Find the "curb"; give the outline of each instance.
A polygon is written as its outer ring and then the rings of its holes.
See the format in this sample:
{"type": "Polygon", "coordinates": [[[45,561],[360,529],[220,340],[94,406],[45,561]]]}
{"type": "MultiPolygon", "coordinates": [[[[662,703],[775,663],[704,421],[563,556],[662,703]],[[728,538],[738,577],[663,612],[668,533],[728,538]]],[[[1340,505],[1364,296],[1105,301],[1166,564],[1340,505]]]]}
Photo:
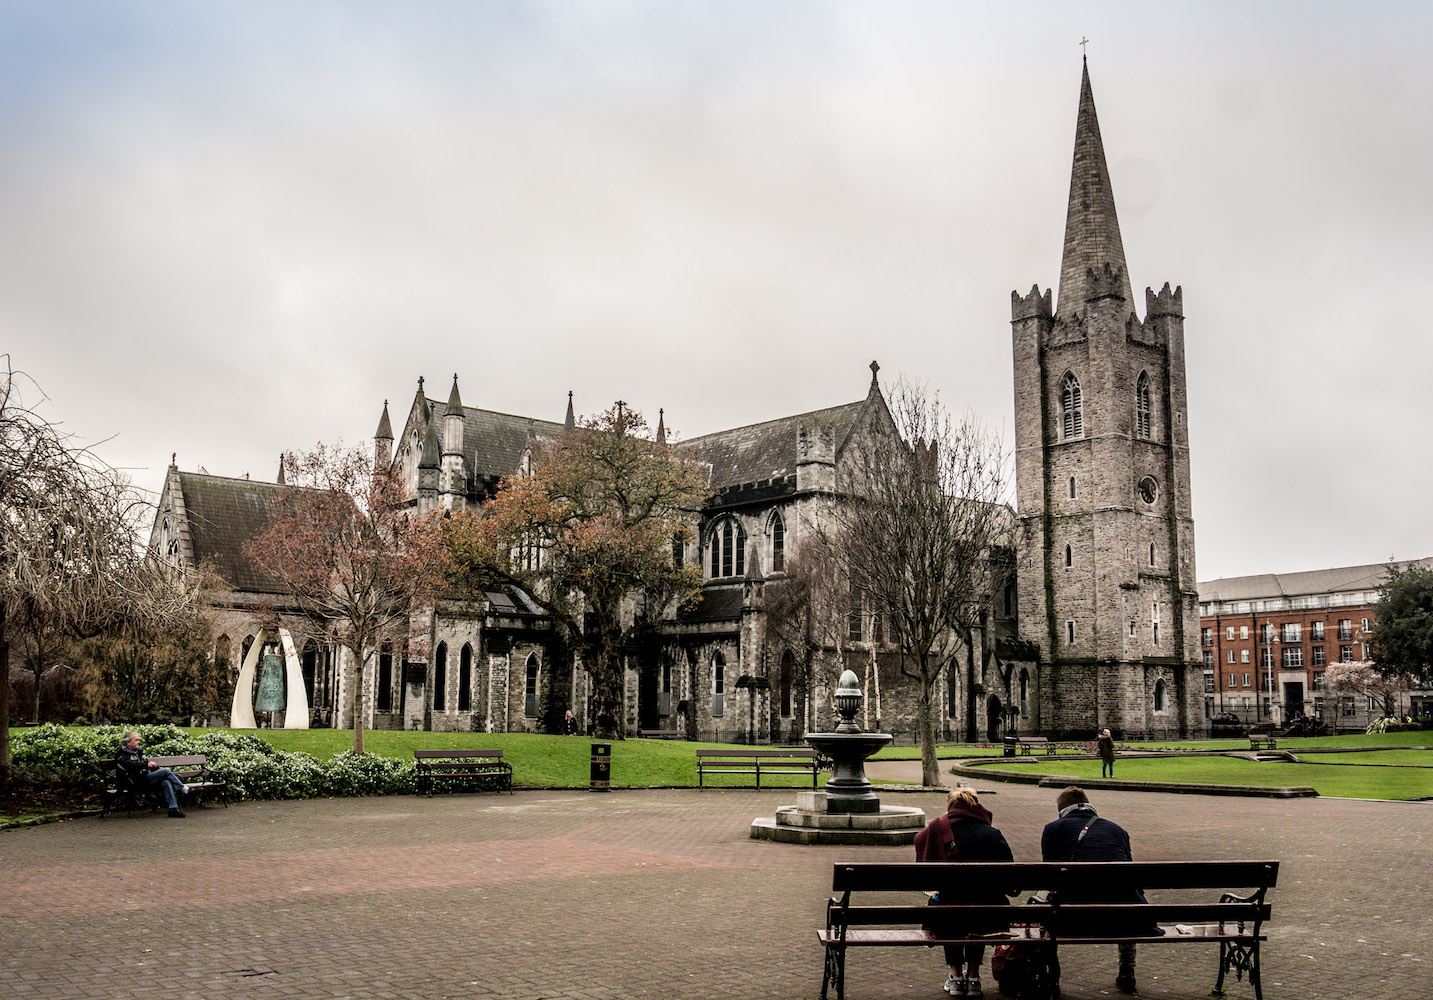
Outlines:
{"type": "Polygon", "coordinates": [[[0,822],[0,830],[16,829],[37,826],[64,820],[89,816],[97,816],[101,814],[102,809],[85,809],[58,813],[53,813],[16,820],[0,822]]]}
{"type": "Polygon", "coordinates": [[[1318,792],[1311,786],[1238,786],[1160,782],[1129,781],[1114,779],[1080,779],[1073,776],[1043,775],[1000,771],[987,766],[979,766],[964,762],[952,766],[951,772],[958,775],[1046,787],[1062,787],[1075,784],[1087,789],[1115,790],[1252,797],[1285,798],[1318,797],[1318,792]]]}

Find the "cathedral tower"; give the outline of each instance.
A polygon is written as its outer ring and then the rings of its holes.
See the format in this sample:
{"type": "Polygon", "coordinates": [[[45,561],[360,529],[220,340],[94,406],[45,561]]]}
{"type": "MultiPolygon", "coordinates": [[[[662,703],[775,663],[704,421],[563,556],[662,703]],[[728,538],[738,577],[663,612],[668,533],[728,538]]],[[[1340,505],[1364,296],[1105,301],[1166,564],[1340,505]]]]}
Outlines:
{"type": "Polygon", "coordinates": [[[1187,735],[1203,731],[1202,668],[1198,661],[1198,629],[1185,390],[1182,289],[1145,290],[1146,319],[1137,316],[1087,68],[1083,71],[1058,299],[1052,310],[1050,290],[1011,295],[1015,379],[1017,502],[1022,534],[1018,570],[1020,637],[1040,653],[1031,724],[1038,731],[1084,736],[1099,728],[1187,735]]]}

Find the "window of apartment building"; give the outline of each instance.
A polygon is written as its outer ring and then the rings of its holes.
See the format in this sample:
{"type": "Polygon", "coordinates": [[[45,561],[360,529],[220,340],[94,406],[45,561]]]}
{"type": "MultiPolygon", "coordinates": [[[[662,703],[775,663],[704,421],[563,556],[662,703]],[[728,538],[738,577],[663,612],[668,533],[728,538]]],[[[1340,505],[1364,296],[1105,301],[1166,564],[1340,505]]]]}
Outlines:
{"type": "Polygon", "coordinates": [[[1246,672],[1242,674],[1242,686],[1246,687],[1250,687],[1250,673],[1246,672]]]}
{"type": "Polygon", "coordinates": [[[1346,697],[1341,699],[1341,714],[1344,716],[1354,716],[1354,702],[1352,697],[1346,697]]]}
{"type": "Polygon", "coordinates": [[[1313,689],[1316,691],[1321,691],[1325,689],[1324,679],[1324,675],[1320,673],[1316,673],[1313,677],[1313,689]]]}
{"type": "Polygon", "coordinates": [[[1344,663],[1353,662],[1352,645],[1340,645],[1339,650],[1339,661],[1344,663]]]}
{"type": "Polygon", "coordinates": [[[1250,663],[1250,650],[1246,649],[1240,650],[1240,661],[1244,663],[1250,663]]]}
{"type": "Polygon", "coordinates": [[[1235,651],[1231,649],[1227,651],[1226,655],[1228,664],[1232,664],[1236,662],[1236,656],[1235,651]]]}
{"type": "Polygon", "coordinates": [[[1265,645],[1273,641],[1274,631],[1273,625],[1269,623],[1259,626],[1259,641],[1265,645]]]}
{"type": "Polygon", "coordinates": [[[1068,440],[1081,438],[1083,434],[1082,403],[1081,387],[1078,380],[1072,372],[1068,372],[1062,381],[1061,404],[1064,438],[1068,440]]]}
{"type": "Polygon", "coordinates": [[[1204,689],[1206,693],[1214,692],[1215,686],[1214,676],[1212,672],[1206,671],[1204,675],[1204,689]]]}
{"type": "Polygon", "coordinates": [[[1226,627],[1226,640],[1231,641],[1235,639],[1235,627],[1231,625],[1226,627]]]}
{"type": "Polygon", "coordinates": [[[1208,650],[1202,652],[1202,661],[1205,668],[1211,668],[1214,662],[1212,651],[1206,651],[1208,650]]]}
{"type": "Polygon", "coordinates": [[[1339,622],[1338,639],[1343,640],[1352,639],[1352,623],[1350,619],[1342,619],[1339,622]]]}
{"type": "Polygon", "coordinates": [[[1303,666],[1303,651],[1301,646],[1285,646],[1282,651],[1282,666],[1287,668],[1303,666]]]}
{"type": "Polygon", "coordinates": [[[1213,628],[1202,628],[1201,633],[1201,641],[1203,646],[1213,646],[1213,628]]]}
{"type": "Polygon", "coordinates": [[[1286,623],[1282,626],[1281,633],[1281,640],[1285,643],[1298,643],[1302,641],[1301,633],[1302,629],[1300,623],[1286,623]]]}
{"type": "Polygon", "coordinates": [[[1361,631],[1368,633],[1371,628],[1371,622],[1369,618],[1365,617],[1361,619],[1361,631]]]}
{"type": "Polygon", "coordinates": [[[1261,650],[1261,665],[1266,668],[1273,668],[1274,662],[1273,649],[1266,647],[1261,650]]]}
{"type": "MultiPolygon", "coordinates": [[[[1249,628],[1247,625],[1239,626],[1239,638],[1246,641],[1249,637],[1249,628]]],[[[1230,639],[1234,639],[1233,630],[1231,627],[1228,637],[1230,639]]]]}
{"type": "Polygon", "coordinates": [[[1322,645],[1312,648],[1312,662],[1315,667],[1322,667],[1326,665],[1326,658],[1325,649],[1322,645]]]}
{"type": "Polygon", "coordinates": [[[1234,688],[1237,684],[1237,675],[1234,673],[1228,673],[1228,688],[1234,688]]]}
{"type": "Polygon", "coordinates": [[[1318,621],[1316,622],[1311,622],[1309,626],[1310,636],[1310,641],[1321,642],[1324,640],[1324,621],[1318,621]]]}

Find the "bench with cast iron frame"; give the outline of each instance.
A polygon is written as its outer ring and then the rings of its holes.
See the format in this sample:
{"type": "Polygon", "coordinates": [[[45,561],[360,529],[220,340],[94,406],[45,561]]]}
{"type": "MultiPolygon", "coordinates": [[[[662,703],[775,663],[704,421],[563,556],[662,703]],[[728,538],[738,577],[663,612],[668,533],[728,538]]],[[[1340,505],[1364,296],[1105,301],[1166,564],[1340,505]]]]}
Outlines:
{"type": "Polygon", "coordinates": [[[1213,993],[1222,996],[1226,975],[1232,971],[1240,981],[1247,972],[1257,1000],[1261,1000],[1260,942],[1267,940],[1263,927],[1272,915],[1264,896],[1277,880],[1278,861],[1189,861],[1185,862],[1081,862],[1047,863],[968,862],[835,864],[825,930],[816,932],[825,954],[821,998],[826,1000],[833,984],[838,1000],[844,999],[846,951],[851,948],[991,945],[1009,942],[1035,949],[1035,994],[1055,987],[1054,945],[1218,943],[1219,963],[1213,993]],[[1131,890],[1222,890],[1217,902],[1146,903],[1038,902],[1012,906],[988,905],[853,902],[853,894],[940,892],[944,898],[1048,891],[1070,897],[1126,894],[1131,890]],[[1002,927],[1014,924],[1016,929],[987,934],[941,932],[925,928],[1002,927]],[[1153,924],[1168,925],[1160,936],[1145,932],[1153,924]],[[1121,926],[1137,928],[1134,933],[1100,933],[1121,926]],[[1229,892],[1228,888],[1253,889],[1246,896],[1229,892]]]}
{"type": "Polygon", "coordinates": [[[513,766],[503,759],[504,752],[500,749],[473,749],[469,750],[414,750],[416,786],[420,794],[432,795],[436,779],[446,783],[461,782],[461,790],[506,790],[512,793],[513,766]]]}
{"type": "MultiPolygon", "coordinates": [[[[199,803],[206,797],[217,798],[228,808],[227,779],[223,772],[209,767],[206,755],[159,756],[149,758],[159,767],[167,767],[184,783],[185,791],[180,804],[199,803]]],[[[101,818],[106,817],[110,811],[123,808],[129,817],[142,801],[149,800],[152,809],[163,801],[160,786],[138,781],[114,759],[96,761],[96,766],[103,782],[101,818]]]]}
{"type": "Polygon", "coordinates": [[[707,774],[751,774],[755,776],[756,788],[760,789],[762,775],[810,774],[813,790],[817,787],[818,778],[822,763],[820,755],[812,749],[709,749],[696,751],[699,789],[703,789],[707,774]]]}

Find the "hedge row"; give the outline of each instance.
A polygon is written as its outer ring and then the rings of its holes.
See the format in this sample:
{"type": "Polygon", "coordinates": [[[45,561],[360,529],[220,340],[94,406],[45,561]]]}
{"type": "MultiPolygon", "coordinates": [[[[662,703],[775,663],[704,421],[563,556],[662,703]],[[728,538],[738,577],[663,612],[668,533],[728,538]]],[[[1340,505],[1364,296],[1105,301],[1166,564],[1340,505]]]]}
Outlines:
{"type": "Polygon", "coordinates": [[[414,764],[369,753],[361,754],[345,751],[326,761],[309,754],[277,750],[253,735],[217,730],[195,737],[172,725],[68,727],[47,723],[34,729],[12,732],[12,765],[29,776],[85,786],[98,786],[97,760],[114,758],[124,732],[132,728],[140,733],[143,750],[152,757],[205,754],[211,767],[225,773],[232,798],[283,799],[401,794],[414,792],[414,764]]]}

